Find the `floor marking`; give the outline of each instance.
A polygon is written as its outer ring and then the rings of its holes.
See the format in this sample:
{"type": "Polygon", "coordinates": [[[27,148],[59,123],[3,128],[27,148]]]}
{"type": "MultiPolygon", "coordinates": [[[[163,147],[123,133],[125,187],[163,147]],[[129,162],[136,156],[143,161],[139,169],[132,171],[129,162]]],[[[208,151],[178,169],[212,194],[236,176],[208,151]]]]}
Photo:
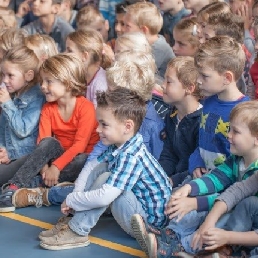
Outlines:
{"type": "MultiPolygon", "coordinates": [[[[119,244],[99,238],[91,236],[89,238],[91,242],[91,243],[95,244],[114,250],[128,254],[133,255],[137,257],[146,258],[145,254],[141,251],[136,249],[119,244]]],[[[34,219],[21,215],[13,213],[0,213],[0,216],[15,220],[38,227],[45,229],[49,229],[53,227],[53,225],[49,223],[44,222],[34,219]]]]}

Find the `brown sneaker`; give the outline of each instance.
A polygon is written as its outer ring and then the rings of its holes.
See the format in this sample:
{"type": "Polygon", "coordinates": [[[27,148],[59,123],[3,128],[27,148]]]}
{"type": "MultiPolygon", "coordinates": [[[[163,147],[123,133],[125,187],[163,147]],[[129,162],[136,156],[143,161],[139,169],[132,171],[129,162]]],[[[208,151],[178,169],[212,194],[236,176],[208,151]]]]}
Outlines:
{"type": "Polygon", "coordinates": [[[45,237],[41,243],[40,241],[40,246],[45,249],[52,250],[57,250],[70,249],[75,248],[88,246],[90,243],[88,237],[89,236],[83,236],[79,235],[70,229],[68,225],[65,226],[65,227],[60,230],[57,234],[51,237],[46,238],[45,237]]]}
{"type": "Polygon", "coordinates": [[[194,256],[196,258],[228,258],[233,257],[232,255],[233,251],[231,246],[227,245],[225,245],[213,250],[207,251],[204,250],[199,252],[199,253],[194,256]]]}
{"type": "Polygon", "coordinates": [[[37,207],[41,207],[42,205],[49,206],[50,204],[48,200],[48,189],[41,187],[37,187],[39,188],[31,188],[33,189],[26,188],[22,188],[15,191],[12,198],[12,202],[15,208],[16,207],[25,207],[34,205],[37,207]]]}
{"type": "Polygon", "coordinates": [[[58,221],[56,225],[51,229],[47,230],[41,232],[38,237],[39,237],[39,239],[43,241],[44,238],[52,237],[52,236],[56,235],[59,231],[67,226],[69,221],[70,221],[72,217],[61,217],[58,221]]]}

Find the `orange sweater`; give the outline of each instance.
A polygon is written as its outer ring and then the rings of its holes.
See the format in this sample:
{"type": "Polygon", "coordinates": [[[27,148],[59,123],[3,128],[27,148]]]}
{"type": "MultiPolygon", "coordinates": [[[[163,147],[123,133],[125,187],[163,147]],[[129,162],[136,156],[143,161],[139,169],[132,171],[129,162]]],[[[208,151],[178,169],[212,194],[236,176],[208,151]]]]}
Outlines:
{"type": "Polygon", "coordinates": [[[57,102],[47,103],[42,108],[39,126],[39,130],[38,143],[45,137],[55,137],[60,143],[65,150],[65,151],[60,157],[56,159],[53,163],[61,171],[77,154],[82,153],[90,153],[95,145],[99,140],[99,136],[96,130],[98,125],[96,120],[95,111],[94,105],[88,100],[84,97],[80,96],[81,97],[77,97],[76,104],[72,115],[68,121],[64,121],[60,115],[58,108],[57,102]]]}

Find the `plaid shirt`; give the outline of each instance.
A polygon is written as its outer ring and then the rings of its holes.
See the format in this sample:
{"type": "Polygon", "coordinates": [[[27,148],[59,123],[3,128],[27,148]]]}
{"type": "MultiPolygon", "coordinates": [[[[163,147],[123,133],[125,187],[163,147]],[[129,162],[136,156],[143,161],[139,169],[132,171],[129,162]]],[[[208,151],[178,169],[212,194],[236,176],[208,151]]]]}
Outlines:
{"type": "Polygon", "coordinates": [[[118,149],[115,145],[109,146],[107,150],[102,155],[98,157],[98,162],[107,162],[111,175],[106,183],[113,187],[116,187],[124,191],[132,191],[141,204],[147,215],[148,224],[149,223],[157,227],[163,226],[166,220],[164,212],[165,205],[169,199],[172,191],[172,188],[169,182],[166,174],[158,162],[148,151],[143,142],[142,136],[138,133],[118,149]]]}

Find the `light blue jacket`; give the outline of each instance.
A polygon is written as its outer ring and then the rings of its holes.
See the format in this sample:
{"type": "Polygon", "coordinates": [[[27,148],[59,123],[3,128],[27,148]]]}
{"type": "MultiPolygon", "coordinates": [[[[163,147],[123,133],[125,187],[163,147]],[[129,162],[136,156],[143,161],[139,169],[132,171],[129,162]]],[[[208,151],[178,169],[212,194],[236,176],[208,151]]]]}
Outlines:
{"type": "MultiPolygon", "coordinates": [[[[160,118],[155,109],[151,101],[147,101],[147,110],[146,115],[138,132],[142,135],[144,144],[145,144],[149,152],[158,160],[160,156],[161,152],[163,148],[163,141],[161,140],[160,133],[163,130],[164,126],[164,121],[160,118]]],[[[94,147],[93,151],[90,154],[87,160],[92,160],[96,158],[104,152],[104,151],[109,147],[104,145],[100,140],[94,147]]]]}
{"type": "Polygon", "coordinates": [[[7,149],[9,159],[13,160],[19,158],[32,152],[36,146],[36,143],[38,135],[38,131],[39,119],[42,107],[45,102],[45,97],[41,91],[38,85],[31,88],[27,91],[22,94],[18,97],[1,104],[2,110],[0,116],[0,147],[3,147],[7,149]]]}

